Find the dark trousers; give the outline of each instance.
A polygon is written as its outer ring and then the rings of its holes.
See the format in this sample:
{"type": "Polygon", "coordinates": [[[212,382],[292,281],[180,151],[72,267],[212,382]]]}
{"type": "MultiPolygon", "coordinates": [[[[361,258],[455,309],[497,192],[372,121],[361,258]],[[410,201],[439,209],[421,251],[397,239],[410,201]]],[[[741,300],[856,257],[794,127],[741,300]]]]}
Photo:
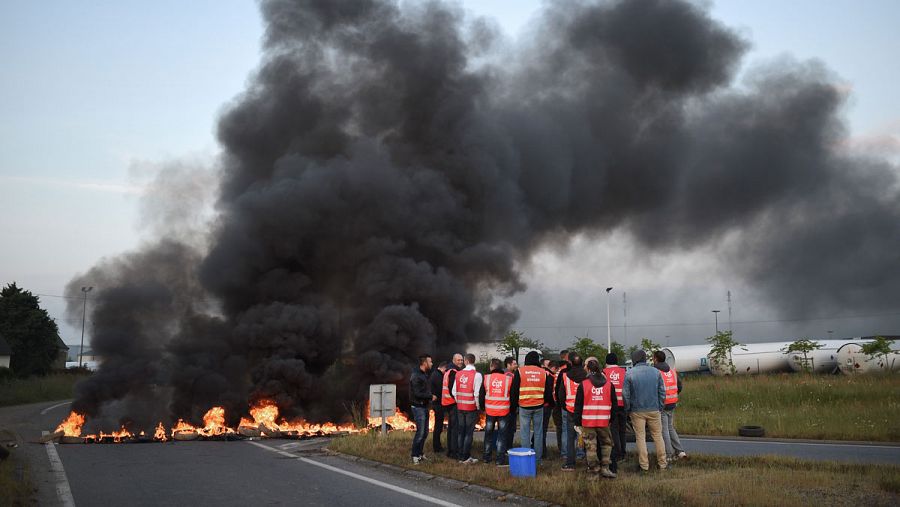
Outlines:
{"type": "Polygon", "coordinates": [[[447,456],[456,459],[457,457],[457,429],[458,425],[457,414],[457,408],[455,404],[453,405],[445,406],[444,411],[448,419],[447,438],[447,456]]]}
{"type": "Polygon", "coordinates": [[[505,437],[505,449],[508,450],[513,448],[513,443],[517,428],[517,419],[518,421],[517,407],[511,406],[509,415],[507,417],[505,437]]]}
{"type": "Polygon", "coordinates": [[[414,417],[414,421],[416,425],[416,432],[412,443],[411,456],[414,457],[422,456],[424,453],[424,447],[428,432],[428,417],[429,409],[427,407],[412,406],[412,412],[414,417]]]}
{"type": "Polygon", "coordinates": [[[432,410],[434,411],[435,421],[435,425],[433,433],[433,451],[436,453],[441,452],[443,449],[441,445],[441,435],[443,431],[445,415],[444,407],[440,404],[440,400],[436,400],[433,404],[432,410]]]}
{"type": "Polygon", "coordinates": [[[498,465],[504,463],[506,450],[505,446],[506,440],[507,416],[486,416],[484,443],[483,460],[488,464],[492,459],[492,454],[496,448],[496,462],[498,465]]]}
{"type": "Polygon", "coordinates": [[[617,462],[626,457],[626,424],[627,418],[624,409],[613,409],[612,416],[610,422],[610,429],[613,442],[612,459],[610,469],[615,472],[617,469],[617,462]]]}
{"type": "Polygon", "coordinates": [[[549,427],[549,425],[553,408],[551,407],[544,407],[543,415],[542,432],[542,446],[543,452],[545,456],[548,454],[547,450],[547,446],[546,439],[549,427]]]}
{"type": "Polygon", "coordinates": [[[562,427],[562,420],[561,407],[558,405],[553,408],[551,415],[554,423],[554,424],[558,450],[562,453],[563,446],[562,441],[563,432],[562,427]]]}
{"type": "Polygon", "coordinates": [[[457,417],[458,421],[457,430],[457,456],[459,460],[465,460],[470,458],[473,439],[474,428],[478,418],[478,411],[473,411],[457,410],[457,417]]]}
{"type": "Polygon", "coordinates": [[[575,467],[577,452],[575,452],[576,446],[577,435],[574,429],[574,420],[575,418],[573,413],[569,413],[564,422],[566,425],[566,447],[567,451],[566,456],[566,464],[573,467],[575,467]]]}

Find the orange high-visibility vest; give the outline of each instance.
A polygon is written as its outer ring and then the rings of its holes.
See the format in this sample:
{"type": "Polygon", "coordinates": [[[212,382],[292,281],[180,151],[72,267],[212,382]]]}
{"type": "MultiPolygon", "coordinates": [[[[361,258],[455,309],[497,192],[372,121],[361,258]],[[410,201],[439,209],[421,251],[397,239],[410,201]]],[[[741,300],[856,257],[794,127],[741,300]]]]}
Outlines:
{"type": "Polygon", "coordinates": [[[582,419],[582,426],[590,428],[603,427],[608,427],[609,425],[612,406],[611,393],[611,382],[607,382],[601,387],[595,387],[588,377],[582,383],[583,396],[582,419]]]}
{"type": "Polygon", "coordinates": [[[476,411],[476,404],[474,388],[476,374],[476,370],[463,370],[457,372],[455,378],[456,400],[458,410],[463,411],[476,411]]]}
{"type": "Polygon", "coordinates": [[[441,402],[442,406],[448,406],[456,404],[456,402],[452,395],[450,386],[448,385],[450,373],[456,371],[455,369],[448,367],[447,371],[444,372],[442,383],[442,391],[441,402]]]}
{"type": "Polygon", "coordinates": [[[486,381],[485,411],[488,416],[505,416],[509,414],[510,408],[510,393],[511,381],[510,377],[502,373],[492,373],[486,377],[486,381]]]}
{"type": "Polygon", "coordinates": [[[564,384],[565,392],[565,408],[569,413],[574,413],[575,409],[575,405],[578,383],[570,379],[567,373],[562,373],[560,377],[564,384]]]}
{"type": "Polygon", "coordinates": [[[519,406],[529,408],[543,405],[547,373],[543,368],[536,366],[523,366],[518,369],[520,376],[519,406]]]}
{"type": "Polygon", "coordinates": [[[665,405],[678,403],[677,377],[677,373],[673,368],[668,372],[660,372],[664,381],[665,393],[665,405]]]}
{"type": "Polygon", "coordinates": [[[618,407],[624,407],[623,388],[626,372],[625,368],[617,366],[613,366],[603,369],[604,373],[609,381],[615,387],[617,396],[617,403],[618,407]]]}

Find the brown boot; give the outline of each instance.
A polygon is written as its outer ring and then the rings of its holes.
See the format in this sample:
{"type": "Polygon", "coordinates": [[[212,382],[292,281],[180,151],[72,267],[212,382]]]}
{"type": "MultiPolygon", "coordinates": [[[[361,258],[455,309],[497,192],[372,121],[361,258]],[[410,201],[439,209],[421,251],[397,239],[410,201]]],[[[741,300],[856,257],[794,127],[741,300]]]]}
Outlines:
{"type": "Polygon", "coordinates": [[[617,477],[617,474],[613,472],[610,470],[608,465],[604,465],[601,469],[600,471],[600,475],[605,478],[609,478],[613,479],[617,477]]]}

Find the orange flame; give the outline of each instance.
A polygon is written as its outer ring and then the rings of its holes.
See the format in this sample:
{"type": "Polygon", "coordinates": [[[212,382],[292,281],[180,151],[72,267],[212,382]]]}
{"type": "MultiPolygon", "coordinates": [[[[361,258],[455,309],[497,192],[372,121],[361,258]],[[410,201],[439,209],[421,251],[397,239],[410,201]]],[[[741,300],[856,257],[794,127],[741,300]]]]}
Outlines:
{"type": "Polygon", "coordinates": [[[81,434],[81,430],[85,420],[84,416],[73,411],[72,411],[66,419],[60,423],[55,432],[63,431],[65,436],[70,437],[79,437],[81,434]]]}
{"type": "Polygon", "coordinates": [[[181,419],[179,419],[176,424],[172,427],[171,431],[171,435],[174,437],[177,433],[183,433],[194,432],[198,429],[181,419]]]}
{"type": "Polygon", "coordinates": [[[163,422],[159,422],[155,430],[154,439],[160,441],[164,442],[168,440],[165,429],[162,423],[163,422]]]}

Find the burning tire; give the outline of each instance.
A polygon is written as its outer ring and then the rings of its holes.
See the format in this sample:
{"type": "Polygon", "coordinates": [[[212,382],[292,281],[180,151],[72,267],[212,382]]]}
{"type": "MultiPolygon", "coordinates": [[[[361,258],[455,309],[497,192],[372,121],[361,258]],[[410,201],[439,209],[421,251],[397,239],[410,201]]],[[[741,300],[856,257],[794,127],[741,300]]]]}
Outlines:
{"type": "Polygon", "coordinates": [[[260,437],[261,435],[259,428],[248,427],[246,426],[242,426],[238,428],[239,434],[245,437],[260,437]]]}
{"type": "Polygon", "coordinates": [[[174,440],[183,441],[187,441],[196,440],[200,435],[195,431],[184,431],[182,432],[177,432],[173,435],[174,440]]]}
{"type": "Polygon", "coordinates": [[[85,439],[82,437],[68,436],[64,436],[60,437],[60,443],[65,444],[81,444],[85,442],[85,439]]]}

